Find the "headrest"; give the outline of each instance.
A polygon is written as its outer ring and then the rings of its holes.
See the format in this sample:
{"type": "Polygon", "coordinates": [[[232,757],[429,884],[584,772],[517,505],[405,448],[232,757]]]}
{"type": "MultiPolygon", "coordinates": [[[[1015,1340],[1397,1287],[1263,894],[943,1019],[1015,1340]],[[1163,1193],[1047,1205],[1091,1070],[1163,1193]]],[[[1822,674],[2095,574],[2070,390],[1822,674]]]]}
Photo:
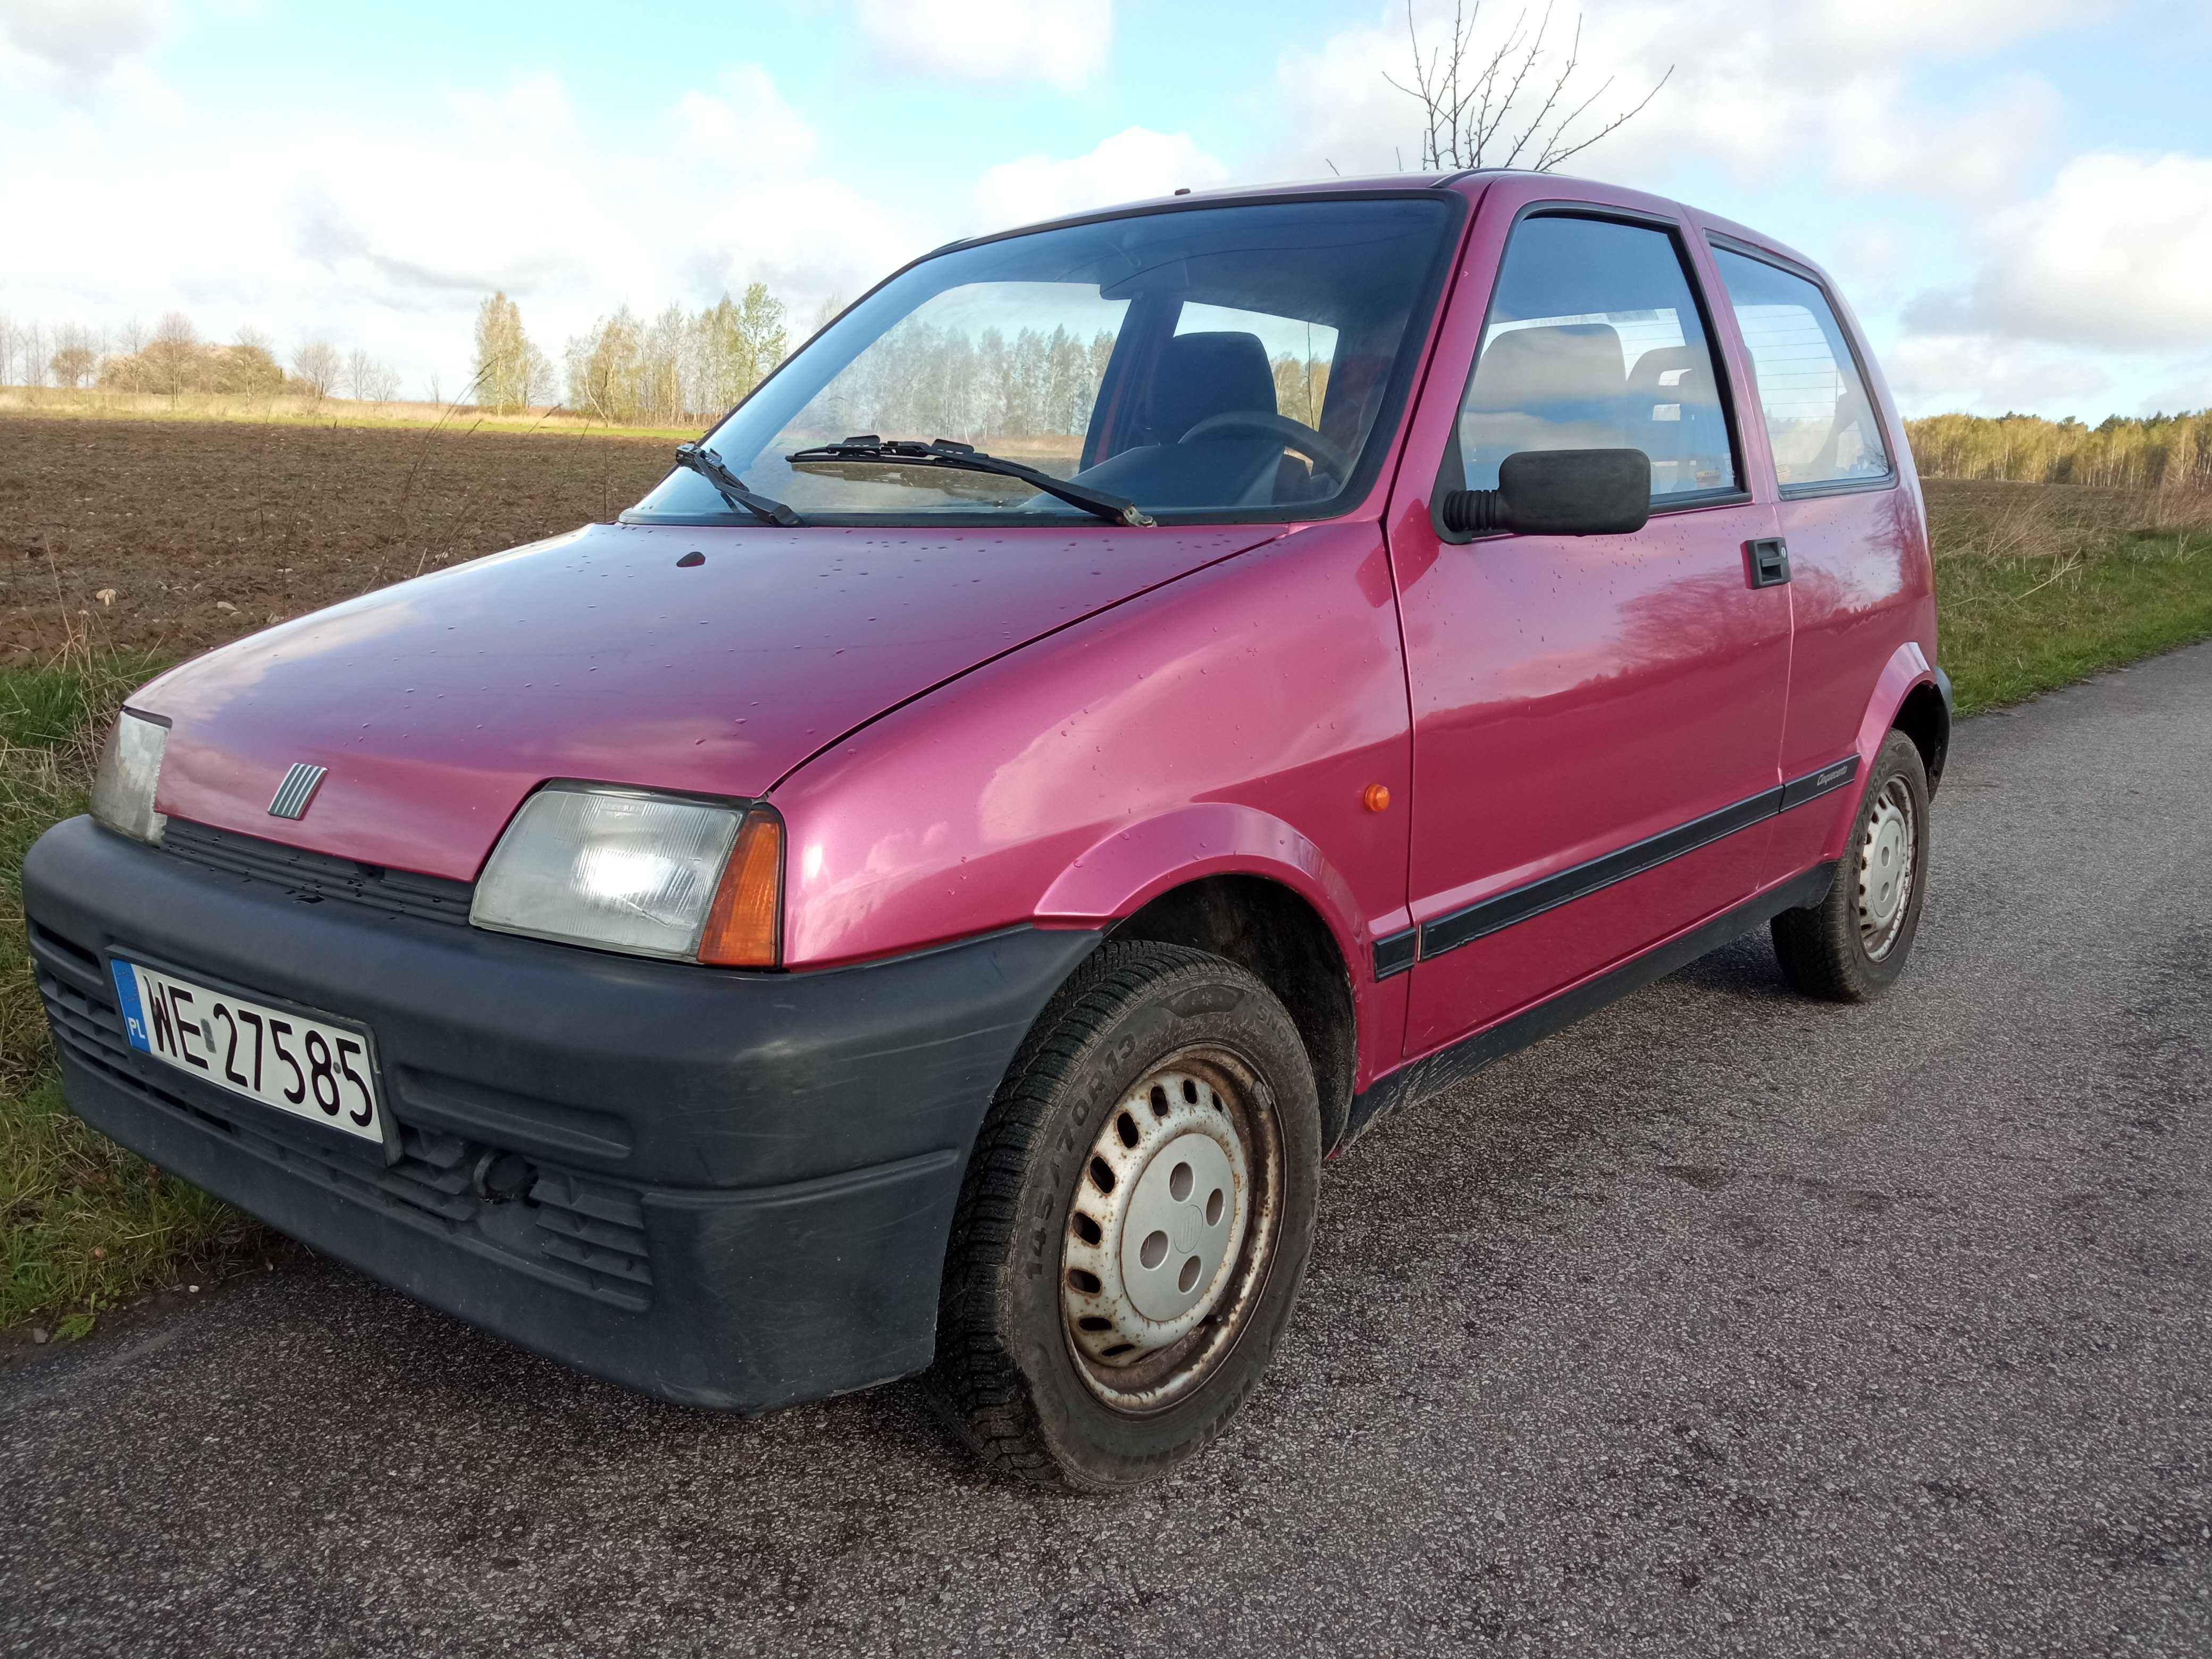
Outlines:
{"type": "Polygon", "coordinates": [[[1578,324],[1510,330],[1493,337],[1483,351],[1467,404],[1472,413],[1526,410],[1563,403],[1587,403],[1620,398],[1626,390],[1623,355],[1618,331],[1607,324],[1578,324]]]}
{"type": "Polygon", "coordinates": [[[1277,413],[1273,373],[1263,343],[1255,334],[1242,331],[1212,331],[1177,335],[1167,341],[1156,369],[1150,403],[1153,441],[1171,443],[1200,422],[1227,411],[1277,413]]]}
{"type": "Polygon", "coordinates": [[[1650,349],[1638,358],[1629,377],[1630,390],[1638,392],[1656,390],[1671,390],[1674,386],[1703,383],[1689,372],[1708,369],[1711,357],[1703,347],[1686,346],[1650,349]],[[1662,386],[1662,375],[1675,374],[1678,378],[1662,386]]]}

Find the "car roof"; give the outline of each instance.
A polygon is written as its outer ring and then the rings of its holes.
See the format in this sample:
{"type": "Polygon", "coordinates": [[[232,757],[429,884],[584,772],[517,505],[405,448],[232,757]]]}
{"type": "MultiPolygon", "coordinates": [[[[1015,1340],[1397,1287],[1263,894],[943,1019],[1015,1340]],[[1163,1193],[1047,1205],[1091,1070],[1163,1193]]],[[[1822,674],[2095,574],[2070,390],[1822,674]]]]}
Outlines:
{"type": "Polygon", "coordinates": [[[1820,274],[1816,263],[1768,234],[1679,202],[1595,179],[1522,169],[1479,168],[1449,172],[1401,173],[1349,177],[1341,176],[1185,191],[1133,200],[958,239],[932,251],[935,253],[1046,229],[1165,210],[1332,197],[1447,191],[1474,198],[1492,183],[1506,180],[1543,181],[1558,185],[1565,199],[1685,214],[1698,228],[1741,242],[1820,274]]]}

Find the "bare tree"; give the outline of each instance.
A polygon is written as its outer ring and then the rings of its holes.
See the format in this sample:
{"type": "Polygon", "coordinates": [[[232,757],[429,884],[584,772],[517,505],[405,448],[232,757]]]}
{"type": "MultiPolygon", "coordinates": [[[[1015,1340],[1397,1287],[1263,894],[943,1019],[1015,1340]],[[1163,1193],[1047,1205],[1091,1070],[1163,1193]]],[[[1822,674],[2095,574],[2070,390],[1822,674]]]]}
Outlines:
{"type": "Polygon", "coordinates": [[[20,377],[17,383],[26,386],[37,386],[44,384],[48,370],[46,338],[43,324],[34,318],[20,326],[18,342],[21,353],[20,377]]]}
{"type": "Polygon", "coordinates": [[[57,333],[57,347],[48,364],[56,385],[69,389],[79,389],[93,378],[100,358],[88,331],[78,325],[64,325],[57,333]]]}
{"type": "Polygon", "coordinates": [[[305,342],[295,351],[292,360],[293,371],[317,398],[331,396],[338,383],[343,363],[335,347],[326,341],[318,338],[305,342]]]}
{"type": "Polygon", "coordinates": [[[1547,172],[1626,124],[1646,107],[1671,77],[1672,64],[1639,101],[1593,130],[1577,132],[1577,125],[1614,82],[1611,76],[1583,97],[1573,84],[1580,68],[1582,18],[1578,12],[1563,58],[1546,51],[1553,9],[1547,3],[1531,29],[1525,9],[1494,50],[1481,52],[1475,40],[1483,1],[1455,0],[1449,38],[1443,45],[1424,47],[1411,0],[1407,0],[1407,23],[1413,58],[1412,86],[1384,74],[1389,84],[1419,101],[1425,108],[1420,159],[1426,171],[1489,166],[1547,172]]]}
{"type": "Polygon", "coordinates": [[[161,318],[152,339],[138,354],[145,364],[151,384],[149,389],[173,397],[191,388],[200,353],[196,329],[188,316],[179,312],[169,312],[161,318]]]}

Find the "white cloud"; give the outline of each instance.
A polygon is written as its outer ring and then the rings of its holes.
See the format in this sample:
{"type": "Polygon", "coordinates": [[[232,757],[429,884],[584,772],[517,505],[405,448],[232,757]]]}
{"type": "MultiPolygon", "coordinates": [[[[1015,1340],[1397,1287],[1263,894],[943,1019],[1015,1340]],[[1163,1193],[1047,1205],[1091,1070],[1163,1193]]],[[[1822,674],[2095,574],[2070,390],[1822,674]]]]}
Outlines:
{"type": "Polygon", "coordinates": [[[1881,354],[1884,370],[1901,408],[1909,416],[1953,411],[1991,415],[2016,410],[2034,410],[2081,407],[2109,396],[2113,377],[2099,363],[2075,355],[2024,349],[2019,343],[1979,335],[1909,337],[1881,354]]]}
{"type": "Polygon", "coordinates": [[[1954,201],[1985,201],[2010,186],[2020,176],[2024,160],[2041,150],[2060,118],[2061,100],[2050,84],[2033,76],[2017,77],[1973,108],[1949,112],[1929,112],[1901,76],[1887,76],[1861,80],[1838,90],[1823,113],[1833,132],[1852,134],[1850,141],[1835,145],[1832,170],[1835,182],[1849,189],[1923,194],[1954,201]]]}
{"type": "Polygon", "coordinates": [[[1906,308],[1907,322],[1932,331],[1970,320],[1978,328],[2028,339],[2130,351],[2212,347],[2212,158],[2176,154],[2151,157],[2094,152],[2067,163],[2041,197],[1994,216],[1984,234],[1981,270],[1961,290],[1923,295],[1906,308]]]}
{"type": "MultiPolygon", "coordinates": [[[[1597,97],[1572,131],[1587,136],[1667,77],[1666,85],[1641,115],[1570,163],[1568,167],[1660,189],[1688,162],[1715,161],[1741,178],[1969,200],[2005,185],[2034,160],[2057,117],[2057,96],[2041,81],[2018,76],[1994,88],[1960,88],[1955,69],[1926,61],[1970,45],[1984,50],[2069,21],[2057,0],[1871,0],[1894,27],[1872,25],[1860,0],[1828,0],[1813,8],[1789,0],[1592,0],[1584,16],[1574,89],[1597,97]],[[1941,71],[1945,90],[1935,95],[1918,78],[1941,71]]],[[[1370,22],[1345,28],[1314,49],[1285,52],[1278,64],[1279,131],[1271,161],[1276,170],[1299,175],[1419,166],[1420,106],[1382,79],[1410,80],[1411,53],[1403,10],[1383,6],[1370,22]]],[[[1449,38],[1449,5],[1443,0],[1420,0],[1416,10],[1424,44],[1433,48],[1449,38]]],[[[1528,85],[1541,86],[1562,66],[1572,26],[1555,15],[1545,58],[1528,85]]],[[[1479,60],[1509,38],[1516,12],[1501,10],[1477,35],[1471,56],[1479,60]]],[[[1509,159],[1495,149],[1483,159],[1494,167],[1509,159]]]]}
{"type": "Polygon", "coordinates": [[[1228,168],[1202,149],[1186,134],[1164,134],[1133,126],[1109,137],[1083,155],[1067,159],[1033,156],[994,167],[984,173],[972,193],[973,228],[997,229],[1169,192],[1180,188],[1210,189],[1228,180],[1228,168]]]}
{"type": "Polygon", "coordinates": [[[479,89],[457,89],[447,93],[447,102],[479,136],[502,142],[531,144],[573,128],[576,120],[574,105],[563,79],[549,70],[521,75],[502,91],[488,92],[479,89]]]}
{"type": "Polygon", "coordinates": [[[151,51],[168,35],[175,21],[170,0],[0,0],[0,42],[72,82],[93,82],[105,76],[125,61],[151,51]]]}
{"type": "Polygon", "coordinates": [[[392,359],[412,392],[434,370],[450,388],[465,376],[475,307],[495,286],[518,297],[532,334],[549,352],[622,302],[648,313],[672,301],[694,307],[756,278],[770,282],[800,320],[830,292],[855,293],[950,230],[948,206],[871,200],[815,167],[813,134],[758,69],[737,69],[703,91],[670,94],[660,124],[603,131],[556,75],[530,74],[502,87],[454,91],[442,112],[398,131],[373,118],[301,127],[274,146],[246,122],[232,128],[200,110],[182,131],[156,132],[135,103],[111,100],[96,120],[53,102],[0,100],[0,155],[34,146],[46,165],[0,169],[0,223],[68,225],[70,234],[13,243],[0,273],[0,307],[19,318],[112,325],[179,307],[215,338],[251,325],[272,333],[284,349],[316,332],[392,359]],[[693,165],[679,151],[692,144],[711,150],[693,165]]]}
{"type": "Polygon", "coordinates": [[[726,72],[719,78],[719,96],[689,90],[679,98],[672,118],[677,130],[687,144],[704,153],[701,159],[719,170],[731,170],[745,178],[771,175],[808,165],[814,158],[818,142],[814,129],[781,94],[766,72],[756,66],[747,66],[726,72]]]}
{"type": "Polygon", "coordinates": [[[1111,0],[856,0],[855,16],[868,46],[872,66],[881,72],[972,83],[1044,83],[1066,91],[1084,88],[1105,64],[1114,36],[1111,0]]]}
{"type": "MultiPolygon", "coordinates": [[[[2081,21],[2079,0],[1816,0],[1816,3],[1795,7],[1796,26],[1806,43],[1831,53],[1869,52],[1887,57],[1911,52],[1978,53],[2081,21]]],[[[2110,24],[2115,12],[2130,8],[2116,0],[2100,0],[2099,22],[2110,24]]]]}
{"type": "Polygon", "coordinates": [[[2212,409],[2212,352],[2163,364],[2164,376],[2153,383],[2149,391],[2140,399],[2136,412],[2140,415],[2212,409]]]}

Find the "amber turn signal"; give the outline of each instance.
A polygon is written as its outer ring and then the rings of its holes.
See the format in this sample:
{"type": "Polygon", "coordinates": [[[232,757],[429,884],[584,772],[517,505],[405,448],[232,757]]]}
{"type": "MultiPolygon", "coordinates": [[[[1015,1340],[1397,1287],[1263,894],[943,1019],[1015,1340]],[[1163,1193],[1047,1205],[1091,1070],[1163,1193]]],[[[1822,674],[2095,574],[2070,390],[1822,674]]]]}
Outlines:
{"type": "Polygon", "coordinates": [[[1365,809],[1372,812],[1380,812],[1387,810],[1390,803],[1390,792],[1385,785],[1376,783],[1367,786],[1361,797],[1365,809]]]}
{"type": "Polygon", "coordinates": [[[772,812],[755,811],[745,819],[722,874],[700,945],[698,961],[709,965],[765,968],[776,966],[780,952],[780,896],[782,860],[782,824],[772,812]]]}

